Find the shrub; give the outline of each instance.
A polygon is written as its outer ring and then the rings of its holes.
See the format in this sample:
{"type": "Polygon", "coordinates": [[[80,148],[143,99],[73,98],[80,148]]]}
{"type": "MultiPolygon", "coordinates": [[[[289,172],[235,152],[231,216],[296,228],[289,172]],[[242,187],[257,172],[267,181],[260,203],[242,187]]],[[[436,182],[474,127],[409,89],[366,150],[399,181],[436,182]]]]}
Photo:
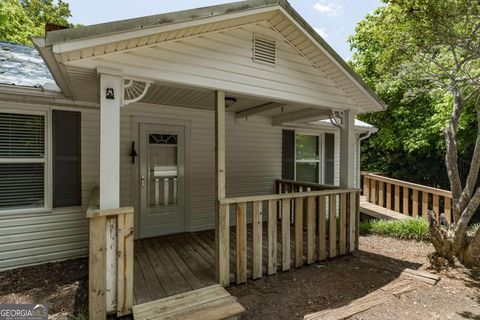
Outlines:
{"type": "Polygon", "coordinates": [[[427,221],[419,219],[407,219],[403,220],[369,220],[360,223],[360,232],[363,234],[374,234],[404,239],[411,239],[419,241],[427,240],[429,236],[429,225],[427,221]]]}

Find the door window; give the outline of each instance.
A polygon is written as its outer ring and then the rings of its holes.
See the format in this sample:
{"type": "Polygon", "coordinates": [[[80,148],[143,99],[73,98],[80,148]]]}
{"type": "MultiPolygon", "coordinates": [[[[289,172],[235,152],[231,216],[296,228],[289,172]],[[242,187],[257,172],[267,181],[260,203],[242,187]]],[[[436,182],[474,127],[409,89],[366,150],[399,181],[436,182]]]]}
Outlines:
{"type": "Polygon", "coordinates": [[[178,203],[178,136],[174,134],[155,134],[151,133],[148,137],[148,166],[147,170],[148,174],[148,205],[152,208],[161,206],[174,205],[178,203]]]}

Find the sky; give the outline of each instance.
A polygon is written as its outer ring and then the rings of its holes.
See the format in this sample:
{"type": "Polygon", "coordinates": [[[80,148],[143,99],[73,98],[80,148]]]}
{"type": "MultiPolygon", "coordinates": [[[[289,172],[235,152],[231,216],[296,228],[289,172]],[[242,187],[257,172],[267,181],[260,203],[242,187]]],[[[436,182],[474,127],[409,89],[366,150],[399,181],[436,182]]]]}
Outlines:
{"type": "MultiPolygon", "coordinates": [[[[326,41],[346,60],[350,59],[352,55],[347,39],[349,35],[353,34],[357,23],[365,17],[365,15],[381,5],[381,0],[291,0],[289,2],[326,41]]],[[[157,14],[231,2],[235,0],[159,0],[155,1],[149,0],[69,0],[72,16],[71,22],[87,25],[157,14]]]]}

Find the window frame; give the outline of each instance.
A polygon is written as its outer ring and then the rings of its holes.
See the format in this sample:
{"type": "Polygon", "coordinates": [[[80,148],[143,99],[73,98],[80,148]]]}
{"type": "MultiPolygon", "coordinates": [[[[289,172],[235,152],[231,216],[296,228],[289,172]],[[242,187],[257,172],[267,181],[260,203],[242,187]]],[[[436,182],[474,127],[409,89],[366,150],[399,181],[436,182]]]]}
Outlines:
{"type": "Polygon", "coordinates": [[[294,147],[294,178],[297,182],[297,163],[318,163],[317,177],[318,184],[322,183],[323,177],[322,171],[323,165],[322,163],[323,159],[323,134],[299,131],[295,130],[294,147]],[[297,159],[297,135],[310,136],[317,137],[317,141],[318,159],[314,160],[307,160],[303,159],[301,160],[297,159]]]}
{"type": "MultiPolygon", "coordinates": [[[[308,130],[294,130],[295,135],[294,152],[294,180],[297,181],[297,163],[318,163],[318,171],[317,176],[318,180],[318,184],[325,184],[325,134],[332,134],[336,137],[337,132],[327,130],[320,132],[321,133],[308,130]],[[314,136],[318,137],[319,160],[297,160],[296,152],[297,146],[297,135],[307,135],[314,136]]],[[[334,161],[338,160],[337,159],[334,151],[334,161]]],[[[334,174],[334,181],[335,179],[335,172],[334,174]]],[[[334,183],[335,186],[335,180],[334,183]]]]}
{"type": "Polygon", "coordinates": [[[26,109],[18,110],[18,108],[8,107],[9,106],[0,108],[0,113],[34,115],[40,115],[44,117],[44,156],[43,160],[33,159],[16,159],[0,158],[0,163],[44,163],[44,206],[36,208],[12,209],[0,209],[0,215],[17,214],[42,213],[52,212],[52,159],[51,136],[52,130],[51,125],[51,116],[52,114],[51,109],[26,109]]]}

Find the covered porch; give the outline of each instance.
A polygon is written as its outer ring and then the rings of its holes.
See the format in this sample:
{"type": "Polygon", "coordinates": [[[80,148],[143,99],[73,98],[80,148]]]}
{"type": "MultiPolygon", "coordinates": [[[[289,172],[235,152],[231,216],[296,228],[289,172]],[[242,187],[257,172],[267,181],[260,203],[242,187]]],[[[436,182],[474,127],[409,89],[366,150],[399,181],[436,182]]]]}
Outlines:
{"type": "Polygon", "coordinates": [[[382,103],[324,41],[299,19],[298,14],[284,2],[273,3],[245,2],[150,18],[99,26],[50,32],[43,42],[37,39],[36,44],[59,75],[62,90],[77,99],[99,103],[99,201],[94,201],[87,215],[90,219],[90,319],[103,319],[106,313],[129,314],[133,306],[215,283],[226,287],[352,252],[358,247],[358,212],[359,190],[355,188],[355,168],[359,139],[355,126],[355,114],[383,109],[382,103]],[[301,156],[302,164],[296,167],[296,129],[313,137],[311,151],[301,156]],[[309,184],[277,179],[297,179],[296,170],[309,170],[313,183],[309,184]],[[327,121],[331,135],[328,143],[317,136],[321,121],[327,121]],[[320,153],[328,144],[330,152],[328,159],[320,153]],[[324,187],[326,172],[331,187],[324,187]],[[331,164],[325,171],[322,163],[331,164]]]}
{"type": "MultiPolygon", "coordinates": [[[[229,265],[228,284],[240,284],[250,279],[255,279],[339,256],[355,250],[357,242],[358,231],[355,227],[358,194],[353,191],[349,194],[340,192],[337,200],[337,192],[330,191],[321,196],[300,197],[295,209],[289,212],[290,217],[283,219],[291,221],[282,224],[282,213],[278,211],[273,215],[242,226],[230,226],[228,232],[229,238],[221,241],[228,243],[228,256],[229,265]],[[330,198],[339,201],[340,208],[338,217],[329,215],[330,211],[326,201],[330,198]],[[343,207],[350,204],[350,197],[353,197],[352,208],[343,207]],[[308,223],[304,220],[304,212],[308,223]]],[[[133,301],[134,305],[156,300],[209,286],[217,283],[216,269],[217,249],[215,238],[215,229],[197,232],[164,236],[134,241],[134,264],[133,301]]],[[[292,184],[279,179],[276,183],[298,192],[303,187],[307,193],[307,187],[296,183],[292,184]]],[[[251,207],[247,211],[251,215],[255,210],[251,207]]],[[[333,213],[337,204],[332,203],[333,213]]],[[[287,200],[295,202],[295,198],[287,200]]],[[[242,210],[241,206],[235,210],[242,210]]]]}

